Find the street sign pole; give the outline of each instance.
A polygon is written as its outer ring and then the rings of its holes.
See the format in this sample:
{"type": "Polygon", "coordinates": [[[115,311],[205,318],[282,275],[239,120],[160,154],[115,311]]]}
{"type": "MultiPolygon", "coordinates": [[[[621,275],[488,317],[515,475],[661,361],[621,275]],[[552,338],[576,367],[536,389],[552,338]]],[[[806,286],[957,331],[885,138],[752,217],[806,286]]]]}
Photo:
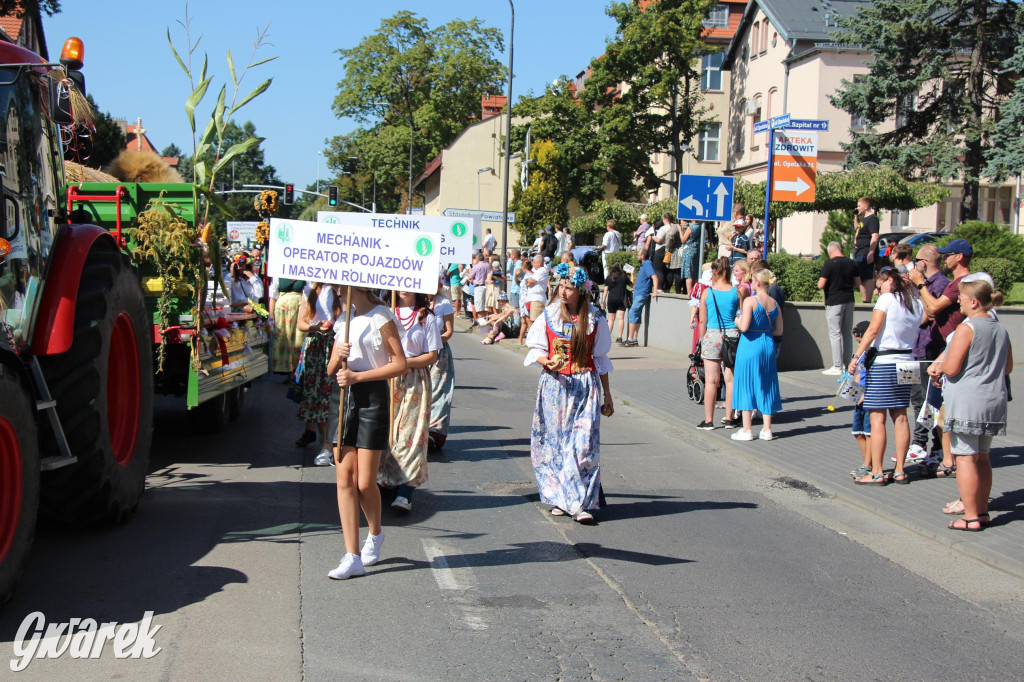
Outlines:
{"type": "Polygon", "coordinates": [[[767,167],[767,180],[765,188],[765,200],[763,224],[763,235],[762,258],[767,261],[768,250],[770,221],[769,223],[771,190],[772,186],[772,173],[774,158],[774,142],[775,132],[773,127],[768,130],[769,140],[767,167]]]}

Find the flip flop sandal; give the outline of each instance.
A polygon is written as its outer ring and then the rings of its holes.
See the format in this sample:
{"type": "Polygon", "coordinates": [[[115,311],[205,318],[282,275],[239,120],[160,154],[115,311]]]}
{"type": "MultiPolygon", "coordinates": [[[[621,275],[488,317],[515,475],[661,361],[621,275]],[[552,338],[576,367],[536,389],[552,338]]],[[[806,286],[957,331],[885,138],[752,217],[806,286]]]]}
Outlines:
{"type": "Polygon", "coordinates": [[[963,515],[965,512],[962,500],[958,499],[947,504],[943,509],[943,514],[954,515],[963,515]]]}
{"type": "Polygon", "coordinates": [[[947,525],[947,528],[952,530],[968,532],[979,532],[984,528],[979,517],[974,519],[957,519],[947,525]],[[975,523],[979,524],[978,528],[971,528],[970,524],[975,523]],[[965,525],[962,526],[955,525],[961,522],[965,525]]]}
{"type": "Polygon", "coordinates": [[[979,513],[978,515],[980,523],[982,527],[986,527],[991,526],[992,522],[989,513],[979,513]]]}

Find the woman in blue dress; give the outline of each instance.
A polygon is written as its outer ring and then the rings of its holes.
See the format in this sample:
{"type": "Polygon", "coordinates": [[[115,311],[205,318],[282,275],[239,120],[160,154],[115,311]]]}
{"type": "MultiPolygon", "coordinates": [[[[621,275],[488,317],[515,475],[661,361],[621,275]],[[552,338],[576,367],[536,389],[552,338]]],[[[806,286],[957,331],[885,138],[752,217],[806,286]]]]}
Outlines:
{"type": "Polygon", "coordinates": [[[734,440],[750,441],[755,438],[752,432],[752,410],[759,410],[763,416],[763,426],[758,437],[762,440],[773,440],[771,428],[772,415],[782,409],[773,339],[773,333],[781,335],[783,322],[776,302],[768,295],[768,290],[777,280],[770,270],[765,269],[752,274],[752,294],[743,301],[737,326],[742,333],[739,341],[734,372],[733,399],[732,408],[742,413],[742,429],[731,435],[734,440]]]}

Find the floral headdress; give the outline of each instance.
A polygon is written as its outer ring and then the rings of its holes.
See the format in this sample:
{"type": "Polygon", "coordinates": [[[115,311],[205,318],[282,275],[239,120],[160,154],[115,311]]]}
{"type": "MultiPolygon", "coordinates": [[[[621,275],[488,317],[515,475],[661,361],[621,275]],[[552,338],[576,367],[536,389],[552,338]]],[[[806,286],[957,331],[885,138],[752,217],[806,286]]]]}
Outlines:
{"type": "Polygon", "coordinates": [[[555,269],[555,274],[561,279],[567,279],[573,286],[579,290],[593,291],[594,284],[589,278],[587,273],[583,268],[577,267],[572,267],[566,263],[561,263],[555,269]]]}

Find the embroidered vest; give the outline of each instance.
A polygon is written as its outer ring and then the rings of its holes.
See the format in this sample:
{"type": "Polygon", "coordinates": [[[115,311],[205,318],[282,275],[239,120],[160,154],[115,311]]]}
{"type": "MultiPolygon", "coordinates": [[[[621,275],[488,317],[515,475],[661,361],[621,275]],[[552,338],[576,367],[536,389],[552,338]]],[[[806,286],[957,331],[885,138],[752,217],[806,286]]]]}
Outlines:
{"type": "Polygon", "coordinates": [[[552,327],[552,322],[548,318],[545,310],[546,333],[548,342],[548,359],[552,359],[556,355],[560,355],[567,360],[562,369],[558,371],[559,374],[570,375],[595,370],[595,366],[593,361],[592,350],[596,333],[596,324],[588,339],[588,351],[585,357],[581,359],[572,357],[571,344],[572,325],[564,324],[564,333],[556,332],[552,327]]]}

